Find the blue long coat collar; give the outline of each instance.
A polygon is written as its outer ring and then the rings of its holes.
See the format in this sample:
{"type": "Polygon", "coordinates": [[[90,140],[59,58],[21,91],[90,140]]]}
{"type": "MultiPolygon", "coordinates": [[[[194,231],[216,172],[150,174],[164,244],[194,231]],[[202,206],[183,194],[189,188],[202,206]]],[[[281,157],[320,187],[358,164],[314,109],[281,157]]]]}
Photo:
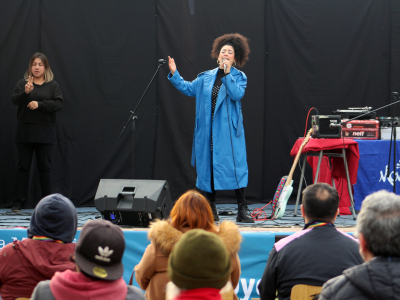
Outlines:
{"type": "MultiPolygon", "coordinates": [[[[201,73],[198,75],[204,74],[204,82],[205,90],[204,88],[205,95],[209,95],[210,96],[208,100],[209,100],[211,105],[211,97],[212,91],[219,67],[214,69],[201,73]]],[[[226,90],[226,86],[223,82],[222,84],[219,91],[219,92],[216,105],[214,114],[216,113],[221,104],[224,100],[227,92],[226,90]]],[[[230,75],[234,77],[238,76],[241,72],[232,66],[230,70],[230,75]]]]}

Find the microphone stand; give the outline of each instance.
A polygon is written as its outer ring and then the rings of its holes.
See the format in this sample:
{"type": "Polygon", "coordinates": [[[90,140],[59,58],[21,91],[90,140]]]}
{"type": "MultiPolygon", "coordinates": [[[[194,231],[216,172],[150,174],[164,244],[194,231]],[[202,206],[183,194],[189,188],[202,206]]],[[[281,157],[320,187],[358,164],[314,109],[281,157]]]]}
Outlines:
{"type": "Polygon", "coordinates": [[[133,135],[132,140],[132,177],[133,179],[134,171],[134,145],[135,121],[137,120],[137,116],[135,115],[136,111],[141,103],[141,102],[148,90],[158,72],[162,66],[166,63],[166,59],[160,59],[158,62],[159,64],[157,69],[149,83],[138,103],[133,111],[130,111],[131,115],[129,117],[127,122],[123,128],[120,134],[120,137],[122,137],[127,127],[132,120],[132,131],[133,135]]]}
{"type": "MultiPolygon", "coordinates": [[[[392,144],[392,140],[394,141],[393,146],[393,152],[394,150],[393,157],[393,171],[394,175],[393,184],[393,193],[396,193],[396,165],[396,145],[397,127],[396,129],[397,122],[395,122],[395,108],[394,106],[393,111],[392,127],[389,153],[389,157],[388,166],[386,174],[386,177],[389,178],[390,176],[390,163],[392,144]]],[[[397,100],[399,96],[397,92],[392,92],[393,98],[395,102],[392,104],[396,103],[396,98],[397,100]]]]}

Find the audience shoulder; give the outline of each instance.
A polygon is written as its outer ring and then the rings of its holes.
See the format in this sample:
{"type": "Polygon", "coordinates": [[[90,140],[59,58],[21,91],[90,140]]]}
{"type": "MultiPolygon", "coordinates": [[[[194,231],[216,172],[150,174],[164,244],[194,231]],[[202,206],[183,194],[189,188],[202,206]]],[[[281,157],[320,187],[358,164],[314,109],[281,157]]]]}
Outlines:
{"type": "Polygon", "coordinates": [[[161,250],[167,254],[171,252],[173,247],[179,240],[183,233],[172,226],[168,221],[162,220],[157,220],[150,225],[148,236],[149,239],[155,242],[155,243],[161,250]]]}
{"type": "Polygon", "coordinates": [[[344,275],[340,275],[329,280],[325,283],[319,297],[320,300],[324,299],[325,300],[333,300],[343,286],[348,282],[345,276],[344,275]]]}
{"type": "Polygon", "coordinates": [[[344,236],[358,245],[359,244],[359,240],[355,238],[355,237],[351,235],[336,228],[337,232],[341,233],[344,236]]]}
{"type": "Polygon", "coordinates": [[[240,245],[242,241],[242,236],[239,231],[238,226],[234,223],[230,221],[223,221],[225,222],[221,222],[218,228],[218,232],[217,233],[222,240],[226,246],[230,254],[234,254],[240,251],[240,245]]]}
{"type": "Polygon", "coordinates": [[[128,285],[128,291],[126,299],[129,300],[146,300],[146,299],[143,293],[139,288],[132,286],[128,285]]]}

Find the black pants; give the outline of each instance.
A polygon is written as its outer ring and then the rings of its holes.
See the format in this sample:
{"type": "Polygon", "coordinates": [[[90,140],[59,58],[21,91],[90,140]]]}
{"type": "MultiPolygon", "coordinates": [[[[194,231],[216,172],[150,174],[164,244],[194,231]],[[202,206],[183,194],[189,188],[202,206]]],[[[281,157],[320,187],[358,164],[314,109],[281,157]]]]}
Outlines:
{"type": "Polygon", "coordinates": [[[44,197],[51,194],[51,166],[52,144],[34,143],[17,143],[18,160],[17,175],[17,199],[27,199],[28,195],[29,182],[30,168],[32,163],[33,153],[35,152],[36,156],[37,166],[39,171],[42,195],[44,197]]]}
{"type": "MultiPolygon", "coordinates": [[[[239,204],[244,202],[244,196],[245,198],[244,192],[244,188],[239,188],[241,189],[236,189],[234,190],[236,195],[238,205],[239,204]]],[[[210,202],[215,203],[216,199],[216,192],[212,186],[212,193],[207,192],[208,198],[210,202]]],[[[213,186],[213,183],[212,184],[213,186]]]]}
{"type": "MultiPolygon", "coordinates": [[[[211,163],[211,187],[212,193],[207,192],[209,202],[215,203],[216,199],[216,192],[214,188],[213,168],[212,164],[211,163]]],[[[236,189],[234,190],[236,195],[237,201],[238,204],[243,203],[245,198],[244,189],[245,188],[239,188],[241,189],[236,189]]],[[[211,158],[213,153],[211,151],[211,158]]],[[[211,160],[212,162],[212,157],[211,160]]]]}

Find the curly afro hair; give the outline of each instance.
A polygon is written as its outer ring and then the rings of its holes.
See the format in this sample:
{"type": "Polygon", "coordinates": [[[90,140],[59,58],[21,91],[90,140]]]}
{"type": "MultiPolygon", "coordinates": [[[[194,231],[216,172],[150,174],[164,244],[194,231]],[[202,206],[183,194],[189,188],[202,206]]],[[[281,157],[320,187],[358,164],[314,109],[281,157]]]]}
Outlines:
{"type": "Polygon", "coordinates": [[[233,33],[229,34],[225,34],[219,37],[214,40],[212,49],[211,53],[211,57],[215,59],[218,58],[220,52],[222,47],[226,45],[231,45],[234,49],[236,62],[239,67],[242,67],[248,59],[248,57],[250,50],[248,43],[248,39],[242,35],[238,33],[233,33]]]}

